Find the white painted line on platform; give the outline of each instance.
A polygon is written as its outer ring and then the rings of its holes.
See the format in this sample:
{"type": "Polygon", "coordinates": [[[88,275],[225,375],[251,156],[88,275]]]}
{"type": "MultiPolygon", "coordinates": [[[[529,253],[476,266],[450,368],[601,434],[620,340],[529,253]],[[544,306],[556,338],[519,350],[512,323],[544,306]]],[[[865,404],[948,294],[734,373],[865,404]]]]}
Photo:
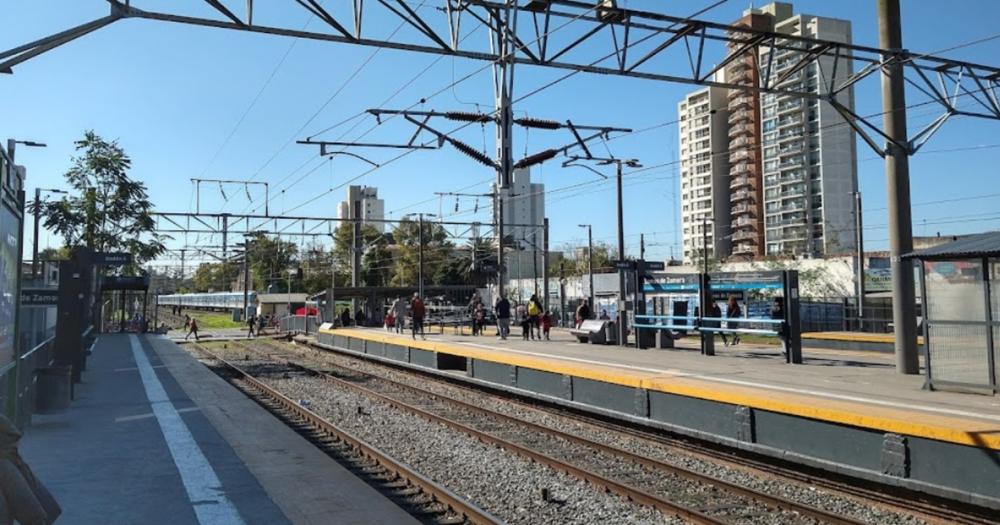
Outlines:
{"type": "MultiPolygon", "coordinates": [[[[779,386],[756,382],[723,378],[673,369],[653,368],[630,365],[619,363],[579,358],[505,348],[501,351],[538,357],[553,358],[568,361],[599,365],[660,374],[669,374],[681,377],[687,377],[709,381],[809,395],[833,399],[858,402],[901,409],[914,409],[928,412],[965,417],[969,417],[994,421],[1000,421],[1000,416],[915,404],[887,401],[859,396],[853,396],[822,391],[779,386]]],[[[474,343],[455,341],[449,341],[455,343],[490,350],[500,350],[494,347],[474,343]]]]}
{"type": "Polygon", "coordinates": [[[130,335],[129,339],[133,355],[149,402],[165,439],[199,523],[203,524],[242,525],[244,522],[235,506],[226,496],[218,477],[199,447],[190,431],[171,402],[151,365],[136,335],[130,335]]]}
{"type": "MultiPolygon", "coordinates": [[[[114,419],[116,423],[133,421],[155,417],[154,413],[150,412],[150,413],[141,414],[129,416],[123,416],[114,419]]],[[[177,413],[183,413],[196,411],[200,410],[200,407],[186,407],[188,408],[177,409],[177,413]]]]}
{"type": "MultiPolygon", "coordinates": [[[[140,369],[137,367],[125,367],[123,368],[118,368],[114,370],[114,372],[137,371],[140,369]]],[[[161,364],[162,365],[152,365],[151,368],[156,369],[160,368],[164,368],[166,366],[161,364]]]]}

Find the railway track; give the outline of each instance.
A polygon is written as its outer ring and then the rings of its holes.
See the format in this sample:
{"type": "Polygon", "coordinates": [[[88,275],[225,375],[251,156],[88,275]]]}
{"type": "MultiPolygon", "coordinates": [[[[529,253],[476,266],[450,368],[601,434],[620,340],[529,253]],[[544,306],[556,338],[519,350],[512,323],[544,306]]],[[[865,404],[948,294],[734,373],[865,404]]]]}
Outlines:
{"type": "Polygon", "coordinates": [[[755,522],[857,524],[862,522],[807,505],[748,488],[695,471],[543,425],[501,413],[413,385],[341,366],[333,366],[328,370],[320,370],[287,360],[297,358],[271,344],[236,342],[248,351],[262,351],[272,359],[288,361],[289,366],[303,373],[315,374],[336,387],[353,390],[403,410],[442,424],[554,468],[581,478],[632,501],[653,507],[664,513],[695,523],[714,524],[755,522]]]}
{"type": "MultiPolygon", "coordinates": [[[[673,437],[607,420],[558,407],[543,406],[514,400],[508,395],[488,393],[483,389],[464,384],[460,378],[450,379],[362,358],[354,355],[332,351],[337,356],[371,365],[386,367],[395,371],[420,377],[431,377],[447,383],[450,387],[481,396],[489,396],[508,403],[516,403],[519,409],[545,416],[557,416],[598,432],[611,432],[640,440],[756,475],[822,489],[857,501],[861,504],[880,507],[892,512],[918,516],[929,523],[969,525],[987,525],[1000,523],[991,511],[941,498],[933,497],[835,475],[822,471],[802,471],[802,467],[777,465],[772,458],[758,459],[686,439],[673,437]]],[[[322,352],[331,353],[330,348],[315,346],[310,340],[309,345],[322,352]]]]}
{"type": "Polygon", "coordinates": [[[227,373],[230,380],[316,445],[348,467],[391,499],[425,522],[446,525],[468,524],[473,525],[497,525],[503,522],[473,504],[360,439],[270,386],[251,373],[200,344],[194,343],[194,347],[211,359],[227,373]]]}

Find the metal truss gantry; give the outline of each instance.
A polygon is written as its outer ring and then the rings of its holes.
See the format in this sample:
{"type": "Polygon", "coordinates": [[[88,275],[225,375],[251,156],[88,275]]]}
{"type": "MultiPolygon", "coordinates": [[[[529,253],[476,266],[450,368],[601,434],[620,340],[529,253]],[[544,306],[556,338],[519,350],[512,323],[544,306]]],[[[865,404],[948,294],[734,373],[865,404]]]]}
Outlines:
{"type": "MultiPolygon", "coordinates": [[[[0,53],[0,72],[12,73],[12,67],[117,21],[128,19],[144,19],[459,57],[493,63],[497,103],[498,155],[503,173],[509,174],[510,139],[508,131],[512,121],[513,65],[518,64],[618,76],[781,94],[825,101],[835,107],[874,150],[884,157],[888,148],[875,142],[877,137],[913,153],[949,118],[957,115],[1000,120],[1000,68],[897,49],[885,49],[789,35],[647,11],[615,7],[615,2],[560,0],[503,1],[471,0],[445,0],[418,9],[405,0],[356,0],[325,8],[316,0],[285,0],[290,8],[306,10],[326,24],[328,31],[306,31],[255,21],[253,2],[204,0],[220,17],[206,18],[137,8],[130,0],[105,0],[111,7],[107,16],[0,53]],[[942,114],[909,142],[898,142],[871,119],[858,115],[837,100],[837,95],[865,79],[892,66],[902,66],[905,81],[942,108],[942,114]],[[759,84],[715,80],[715,73],[748,54],[761,56],[759,84]],[[821,60],[831,61],[834,73],[822,81],[818,93],[793,80],[797,73],[821,60]],[[388,38],[376,37],[377,22],[388,18],[401,20],[413,30],[388,38]],[[491,36],[487,43],[463,38],[463,24],[487,28],[491,36]],[[712,55],[714,46],[733,45],[721,60],[712,55]],[[959,97],[971,100],[972,109],[958,109],[959,97]],[[835,71],[854,68],[852,62],[860,66],[844,79],[835,71]],[[776,57],[792,66],[776,72],[776,57]],[[227,5],[241,4],[242,15],[227,5]]],[[[501,187],[506,187],[510,177],[500,176],[501,187]]]]}

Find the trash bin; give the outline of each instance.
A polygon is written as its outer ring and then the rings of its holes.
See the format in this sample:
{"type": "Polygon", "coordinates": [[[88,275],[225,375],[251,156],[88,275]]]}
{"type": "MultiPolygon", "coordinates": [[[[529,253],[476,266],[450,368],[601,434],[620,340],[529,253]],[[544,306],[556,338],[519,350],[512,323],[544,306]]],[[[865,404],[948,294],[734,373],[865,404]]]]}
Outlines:
{"type": "Polygon", "coordinates": [[[70,405],[72,390],[72,371],[70,366],[58,366],[56,367],[47,367],[36,370],[36,412],[41,414],[57,412],[67,409],[70,405]]]}

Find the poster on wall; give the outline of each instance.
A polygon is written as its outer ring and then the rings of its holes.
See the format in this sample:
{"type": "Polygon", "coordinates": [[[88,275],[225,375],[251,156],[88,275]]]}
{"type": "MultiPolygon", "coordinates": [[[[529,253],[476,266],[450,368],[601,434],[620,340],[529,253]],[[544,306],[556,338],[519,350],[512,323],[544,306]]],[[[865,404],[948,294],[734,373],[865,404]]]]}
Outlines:
{"type": "Polygon", "coordinates": [[[15,323],[16,309],[18,304],[17,287],[17,281],[19,266],[18,229],[20,222],[15,214],[10,211],[7,207],[0,203],[0,366],[5,365],[13,360],[14,352],[15,323]]]}

